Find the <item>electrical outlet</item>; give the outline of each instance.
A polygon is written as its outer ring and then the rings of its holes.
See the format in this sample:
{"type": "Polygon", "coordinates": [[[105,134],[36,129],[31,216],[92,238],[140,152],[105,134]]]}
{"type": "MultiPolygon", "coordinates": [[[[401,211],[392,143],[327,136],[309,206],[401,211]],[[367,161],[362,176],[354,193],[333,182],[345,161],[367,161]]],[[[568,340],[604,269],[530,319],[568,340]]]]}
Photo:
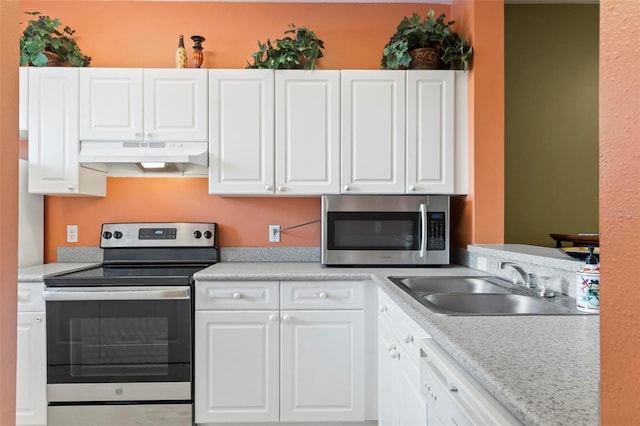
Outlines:
{"type": "Polygon", "coordinates": [[[269,242],[280,242],[280,225],[269,225],[269,242]]]}
{"type": "Polygon", "coordinates": [[[72,243],[77,243],[78,241],[78,226],[76,225],[67,225],[67,242],[72,243]]]}

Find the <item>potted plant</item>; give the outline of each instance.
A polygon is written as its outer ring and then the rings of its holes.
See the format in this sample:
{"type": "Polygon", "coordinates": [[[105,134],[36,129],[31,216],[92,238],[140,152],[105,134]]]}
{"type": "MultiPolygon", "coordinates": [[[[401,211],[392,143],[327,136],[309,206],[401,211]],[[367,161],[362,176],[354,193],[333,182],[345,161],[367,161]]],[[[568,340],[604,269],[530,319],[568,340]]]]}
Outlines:
{"type": "Polygon", "coordinates": [[[323,57],[322,49],[325,47],[323,41],[318,38],[314,32],[305,27],[296,27],[293,23],[288,25],[290,29],[285,31],[286,37],[272,41],[268,38],[265,44],[258,41],[259,50],[252,54],[253,63],[248,63],[246,68],[292,69],[304,68],[305,69],[314,69],[316,65],[316,60],[323,57]]]}
{"type": "Polygon", "coordinates": [[[398,25],[396,30],[383,50],[383,54],[381,64],[383,69],[416,68],[436,69],[447,66],[451,69],[468,69],[469,61],[472,55],[472,48],[463,36],[452,31],[451,27],[456,21],[445,21],[445,14],[441,14],[436,19],[434,10],[430,9],[423,20],[416,12],[410,17],[404,17],[398,25]]]}
{"type": "Polygon", "coordinates": [[[20,66],[32,65],[40,67],[50,65],[68,65],[76,67],[89,66],[91,58],[83,55],[75,40],[71,37],[76,32],[66,25],[61,30],[57,29],[62,25],[59,19],[43,15],[38,12],[24,12],[29,15],[37,16],[37,19],[30,19],[20,39],[20,66]]]}

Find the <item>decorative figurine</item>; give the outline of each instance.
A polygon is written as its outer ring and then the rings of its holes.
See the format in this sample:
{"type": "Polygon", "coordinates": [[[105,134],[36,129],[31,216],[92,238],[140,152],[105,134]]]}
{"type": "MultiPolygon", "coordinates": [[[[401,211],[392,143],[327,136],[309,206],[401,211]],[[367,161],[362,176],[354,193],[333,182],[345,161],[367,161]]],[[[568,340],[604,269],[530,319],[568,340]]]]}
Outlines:
{"type": "Polygon", "coordinates": [[[187,68],[187,57],[186,50],[184,46],[184,44],[183,35],[179,35],[179,42],[178,47],[176,51],[176,68],[187,68]]]}
{"type": "Polygon", "coordinates": [[[190,36],[194,43],[192,57],[193,64],[195,68],[200,68],[203,62],[204,57],[202,50],[203,49],[201,43],[206,39],[203,37],[198,35],[190,36]]]}

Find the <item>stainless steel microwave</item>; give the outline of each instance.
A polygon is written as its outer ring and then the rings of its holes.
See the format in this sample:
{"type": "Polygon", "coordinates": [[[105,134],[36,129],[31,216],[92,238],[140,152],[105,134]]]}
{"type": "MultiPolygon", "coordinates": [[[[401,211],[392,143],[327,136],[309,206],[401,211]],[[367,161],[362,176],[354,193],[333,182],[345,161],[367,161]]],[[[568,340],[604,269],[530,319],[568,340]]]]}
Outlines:
{"type": "Polygon", "coordinates": [[[437,265],[449,264],[450,253],[449,216],[449,196],[439,195],[332,195],[322,197],[322,264],[327,265],[392,265],[396,266],[437,265]]]}

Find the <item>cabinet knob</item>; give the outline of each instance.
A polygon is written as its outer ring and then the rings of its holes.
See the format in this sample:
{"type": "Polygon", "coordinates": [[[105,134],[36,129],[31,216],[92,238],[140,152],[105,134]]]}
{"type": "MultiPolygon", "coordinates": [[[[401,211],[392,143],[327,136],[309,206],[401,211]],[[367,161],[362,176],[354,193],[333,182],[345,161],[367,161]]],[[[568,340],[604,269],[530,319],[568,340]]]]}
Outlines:
{"type": "Polygon", "coordinates": [[[413,336],[411,335],[406,335],[403,340],[405,344],[406,343],[410,343],[413,342],[413,336]]]}
{"type": "Polygon", "coordinates": [[[387,306],[381,305],[379,308],[379,312],[382,313],[387,312],[388,309],[387,306]]]}
{"type": "Polygon", "coordinates": [[[155,134],[151,133],[147,133],[146,136],[146,138],[154,138],[155,136],[155,134]]]}
{"type": "Polygon", "coordinates": [[[349,191],[351,189],[350,185],[344,185],[343,190],[345,191],[349,191]]]}
{"type": "Polygon", "coordinates": [[[72,191],[76,190],[75,189],[75,186],[73,185],[67,185],[67,190],[72,191]]]}
{"type": "Polygon", "coordinates": [[[36,323],[38,323],[42,322],[42,317],[38,316],[36,317],[34,318],[36,319],[34,319],[36,323]]]}
{"type": "Polygon", "coordinates": [[[275,314],[270,314],[268,318],[269,320],[269,321],[273,322],[278,320],[278,316],[275,314]]]}
{"type": "Polygon", "coordinates": [[[322,299],[326,299],[328,295],[326,292],[320,292],[318,295],[319,298],[322,299]]]}
{"type": "Polygon", "coordinates": [[[144,135],[140,132],[135,132],[134,135],[135,138],[142,138],[143,136],[144,135]]]}
{"type": "Polygon", "coordinates": [[[238,292],[234,292],[232,296],[235,299],[240,299],[242,296],[242,294],[238,292]]]}
{"type": "Polygon", "coordinates": [[[272,185],[268,185],[270,184],[266,185],[265,186],[265,190],[268,191],[272,191],[272,187],[273,189],[272,185]]]}
{"type": "Polygon", "coordinates": [[[289,315],[285,315],[282,317],[282,321],[285,322],[290,322],[291,318],[289,315]]]}
{"type": "Polygon", "coordinates": [[[390,355],[392,359],[395,359],[399,358],[400,355],[398,351],[396,350],[392,350],[391,352],[390,350],[390,355]]]}
{"type": "Polygon", "coordinates": [[[411,192],[415,192],[416,191],[416,187],[412,185],[409,187],[409,189],[411,192]]]}
{"type": "Polygon", "coordinates": [[[277,187],[277,191],[280,192],[284,192],[285,190],[285,186],[280,185],[280,186],[277,187]]]}
{"type": "Polygon", "coordinates": [[[389,351],[395,350],[396,348],[396,347],[395,343],[389,343],[386,345],[386,349],[389,351]]]}

